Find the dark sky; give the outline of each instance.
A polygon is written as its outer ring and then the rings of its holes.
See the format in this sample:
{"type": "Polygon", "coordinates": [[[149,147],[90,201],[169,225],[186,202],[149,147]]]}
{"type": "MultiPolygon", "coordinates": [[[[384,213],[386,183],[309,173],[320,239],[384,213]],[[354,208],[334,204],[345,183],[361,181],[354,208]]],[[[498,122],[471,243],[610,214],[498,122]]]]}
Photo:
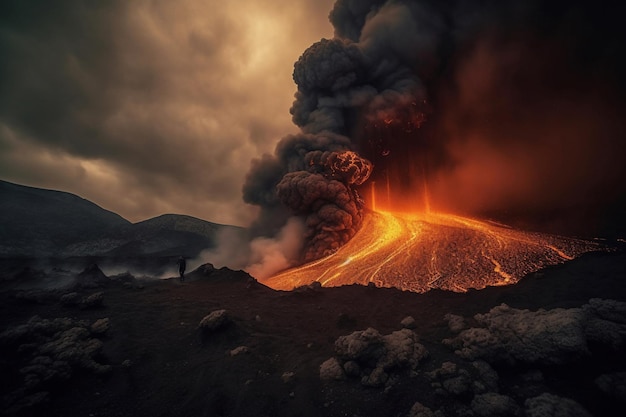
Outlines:
{"type": "MultiPolygon", "coordinates": [[[[290,166],[275,169],[278,159],[264,158],[269,165],[251,171],[251,160],[273,152],[280,139],[301,131],[312,135],[314,145],[329,131],[344,136],[330,143],[350,141],[349,147],[374,163],[371,180],[381,182],[398,169],[394,182],[406,186],[398,194],[413,196],[427,182],[435,208],[474,215],[527,220],[526,226],[559,232],[592,233],[626,227],[622,213],[626,210],[626,33],[622,20],[626,6],[602,4],[590,0],[518,1],[354,0],[170,1],[6,0],[0,3],[0,178],[16,183],[73,192],[135,222],[164,213],[184,213],[215,222],[248,225],[258,215],[258,208],[243,203],[242,192],[247,173],[254,196],[274,194],[279,177],[255,175],[269,171],[298,176],[290,166]],[[423,126],[406,134],[403,119],[407,103],[415,103],[415,113],[427,115],[423,126]],[[394,130],[384,127],[387,115],[392,115],[394,130]],[[296,60],[296,85],[291,77],[296,60]],[[596,222],[598,228],[579,227],[596,222]],[[414,173],[406,159],[417,167],[414,173]]],[[[307,142],[309,138],[301,135],[282,144],[307,142]]]]}
{"type": "Polygon", "coordinates": [[[272,150],[279,138],[296,130],[289,112],[296,86],[292,79],[293,64],[307,46],[323,37],[332,37],[333,30],[327,18],[334,0],[201,1],[197,0],[168,1],[10,0],[0,2],[0,178],[14,183],[73,192],[135,222],[164,213],[184,213],[215,222],[245,225],[255,216],[254,208],[243,203],[240,191],[252,158],[272,150]]]}

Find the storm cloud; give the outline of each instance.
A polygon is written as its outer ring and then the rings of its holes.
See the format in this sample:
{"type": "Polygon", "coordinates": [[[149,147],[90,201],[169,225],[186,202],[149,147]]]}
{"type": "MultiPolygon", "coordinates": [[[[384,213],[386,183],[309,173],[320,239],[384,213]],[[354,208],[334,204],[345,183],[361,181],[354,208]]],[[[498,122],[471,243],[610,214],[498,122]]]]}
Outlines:
{"type": "Polygon", "coordinates": [[[216,222],[246,225],[257,213],[241,200],[241,187],[252,158],[272,149],[278,137],[295,130],[287,112],[293,96],[292,65],[306,46],[333,31],[326,18],[332,1],[248,1],[226,2],[186,0],[178,2],[154,1],[120,1],[100,2],[65,0],[56,2],[9,0],[0,5],[0,174],[1,178],[23,184],[74,192],[134,221],[169,212],[185,213],[216,222]]]}

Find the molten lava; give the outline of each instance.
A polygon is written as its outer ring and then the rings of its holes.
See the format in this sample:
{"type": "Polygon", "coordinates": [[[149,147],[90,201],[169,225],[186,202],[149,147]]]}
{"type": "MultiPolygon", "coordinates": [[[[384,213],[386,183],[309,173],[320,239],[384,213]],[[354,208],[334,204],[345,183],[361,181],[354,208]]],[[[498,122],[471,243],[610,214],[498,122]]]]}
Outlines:
{"type": "Polygon", "coordinates": [[[336,286],[372,283],[379,287],[392,287],[420,293],[436,288],[459,292],[491,286],[514,284],[527,274],[548,266],[568,261],[583,253],[602,249],[600,245],[594,242],[517,230],[502,225],[449,214],[435,213],[405,214],[370,210],[365,217],[361,230],[345,245],[329,256],[304,265],[284,271],[262,282],[266,285],[277,290],[288,290],[317,281],[324,286],[336,286]]]}

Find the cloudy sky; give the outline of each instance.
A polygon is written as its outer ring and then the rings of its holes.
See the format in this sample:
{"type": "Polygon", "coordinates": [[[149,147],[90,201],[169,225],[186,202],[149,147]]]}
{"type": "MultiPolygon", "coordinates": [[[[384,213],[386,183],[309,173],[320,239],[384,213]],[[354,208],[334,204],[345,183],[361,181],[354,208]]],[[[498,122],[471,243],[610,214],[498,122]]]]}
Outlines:
{"type": "Polygon", "coordinates": [[[296,87],[292,79],[293,64],[307,47],[322,38],[334,35],[327,16],[335,0],[235,0],[226,2],[214,0],[159,0],[113,1],[63,0],[56,1],[8,0],[0,4],[0,180],[75,193],[134,222],[165,213],[188,214],[214,222],[246,225],[255,217],[255,210],[242,202],[241,189],[252,158],[272,150],[280,138],[297,130],[289,113],[296,87]]]}

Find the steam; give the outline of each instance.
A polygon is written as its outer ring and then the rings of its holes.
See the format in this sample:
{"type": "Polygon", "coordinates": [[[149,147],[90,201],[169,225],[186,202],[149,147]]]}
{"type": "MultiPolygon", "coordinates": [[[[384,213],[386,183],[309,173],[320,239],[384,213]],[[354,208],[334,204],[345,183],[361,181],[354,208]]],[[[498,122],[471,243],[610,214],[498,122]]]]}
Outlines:
{"type": "Polygon", "coordinates": [[[267,278],[277,272],[285,269],[291,266],[299,260],[299,253],[302,243],[301,237],[304,230],[304,225],[296,218],[291,218],[281,230],[276,238],[272,239],[268,238],[258,238],[253,240],[250,245],[251,251],[250,264],[246,267],[246,271],[256,278],[261,279],[267,278]]]}
{"type": "Polygon", "coordinates": [[[360,229],[366,204],[359,191],[364,182],[385,180],[397,195],[423,195],[427,186],[437,208],[474,215],[488,214],[527,221],[529,226],[540,227],[548,212],[565,217],[567,211],[590,214],[590,200],[594,199],[595,219],[616,202],[624,208],[624,123],[615,110],[624,104],[622,75],[624,46],[615,13],[596,10],[598,5],[576,0],[555,5],[539,1],[463,2],[435,2],[424,0],[337,0],[329,17],[335,29],[334,39],[323,39],[309,47],[294,65],[293,77],[298,89],[290,112],[301,133],[280,139],[273,155],[264,155],[253,162],[243,189],[244,200],[261,208],[254,231],[262,236],[276,236],[289,219],[298,218],[304,226],[303,241],[289,245],[290,250],[301,247],[299,261],[309,261],[334,252],[360,229]]]}

